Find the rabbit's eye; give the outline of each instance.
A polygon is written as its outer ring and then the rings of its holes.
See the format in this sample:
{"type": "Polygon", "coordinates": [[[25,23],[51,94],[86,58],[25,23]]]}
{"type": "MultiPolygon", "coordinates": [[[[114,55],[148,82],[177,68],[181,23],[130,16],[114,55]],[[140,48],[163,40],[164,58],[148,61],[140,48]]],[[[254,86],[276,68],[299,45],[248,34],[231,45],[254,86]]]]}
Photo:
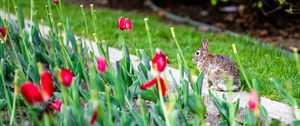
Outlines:
{"type": "Polygon", "coordinates": [[[197,50],[196,55],[199,55],[201,53],[198,51],[197,50]]]}

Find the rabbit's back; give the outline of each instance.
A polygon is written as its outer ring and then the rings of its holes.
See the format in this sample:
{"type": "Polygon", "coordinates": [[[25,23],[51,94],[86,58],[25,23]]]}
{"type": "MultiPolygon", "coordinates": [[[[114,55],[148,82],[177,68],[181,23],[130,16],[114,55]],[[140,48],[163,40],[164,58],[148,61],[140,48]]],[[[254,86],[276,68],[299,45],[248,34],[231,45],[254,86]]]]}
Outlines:
{"type": "Polygon", "coordinates": [[[223,55],[217,54],[219,55],[214,55],[212,62],[213,65],[215,66],[219,66],[222,71],[227,73],[231,75],[238,76],[239,74],[239,70],[236,64],[229,58],[223,55]]]}
{"type": "Polygon", "coordinates": [[[236,64],[229,58],[223,55],[217,54],[208,54],[204,59],[202,63],[200,61],[198,65],[201,70],[200,66],[202,66],[202,70],[213,78],[217,78],[221,77],[223,75],[229,75],[233,77],[234,85],[240,85],[239,70],[236,64]]]}

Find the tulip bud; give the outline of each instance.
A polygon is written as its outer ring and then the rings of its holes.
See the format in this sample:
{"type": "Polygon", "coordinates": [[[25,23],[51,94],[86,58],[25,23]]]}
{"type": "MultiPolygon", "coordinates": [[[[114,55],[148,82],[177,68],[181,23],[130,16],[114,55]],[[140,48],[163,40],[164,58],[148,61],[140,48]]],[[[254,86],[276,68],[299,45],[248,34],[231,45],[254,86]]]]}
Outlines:
{"type": "Polygon", "coordinates": [[[248,104],[250,110],[256,114],[258,114],[259,108],[259,98],[258,93],[254,90],[253,89],[250,93],[250,98],[248,104]]]}
{"type": "Polygon", "coordinates": [[[60,76],[63,84],[67,87],[69,87],[71,84],[73,78],[73,74],[71,70],[63,68],[62,68],[60,72],[60,76]]]}
{"type": "Polygon", "coordinates": [[[102,57],[102,56],[98,58],[97,63],[97,69],[102,73],[104,73],[106,70],[107,66],[105,57],[102,57]]]}
{"type": "Polygon", "coordinates": [[[123,20],[126,20],[122,17],[120,17],[118,21],[118,27],[120,30],[124,30],[126,26],[125,25],[125,21],[123,20]]]}
{"type": "Polygon", "coordinates": [[[49,71],[44,71],[41,75],[40,83],[41,85],[41,92],[44,99],[44,100],[48,100],[53,94],[53,80],[51,74],[50,75],[49,71]]]}
{"type": "Polygon", "coordinates": [[[125,28],[128,32],[129,31],[132,29],[132,23],[130,19],[128,18],[127,18],[123,21],[125,21],[125,28]]]}
{"type": "Polygon", "coordinates": [[[3,38],[7,37],[6,36],[6,29],[4,27],[0,27],[0,32],[3,38]]]}
{"type": "Polygon", "coordinates": [[[123,17],[120,17],[118,21],[118,28],[123,31],[125,28],[128,32],[129,31],[131,30],[133,25],[130,19],[128,18],[124,19],[123,17]]]}
{"type": "Polygon", "coordinates": [[[31,82],[26,82],[22,84],[20,88],[20,91],[23,97],[29,104],[33,105],[43,102],[43,99],[38,87],[33,83],[31,82]]]}
{"type": "Polygon", "coordinates": [[[58,4],[59,2],[59,0],[53,0],[54,4],[58,4]]]}

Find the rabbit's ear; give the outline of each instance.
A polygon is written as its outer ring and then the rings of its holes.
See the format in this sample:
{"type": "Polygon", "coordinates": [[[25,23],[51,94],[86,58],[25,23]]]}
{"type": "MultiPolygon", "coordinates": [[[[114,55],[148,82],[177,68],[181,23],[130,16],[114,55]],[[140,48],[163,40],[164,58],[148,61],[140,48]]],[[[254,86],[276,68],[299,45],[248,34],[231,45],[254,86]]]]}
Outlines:
{"type": "Polygon", "coordinates": [[[205,38],[203,38],[202,41],[202,48],[206,50],[208,49],[208,40],[205,38]]]}

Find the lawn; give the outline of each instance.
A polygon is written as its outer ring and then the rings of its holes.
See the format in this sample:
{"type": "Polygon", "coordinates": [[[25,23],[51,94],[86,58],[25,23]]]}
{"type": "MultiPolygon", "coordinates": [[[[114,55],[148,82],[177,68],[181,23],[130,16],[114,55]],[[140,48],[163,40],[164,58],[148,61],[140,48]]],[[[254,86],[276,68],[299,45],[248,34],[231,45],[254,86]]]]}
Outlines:
{"type": "MultiPolygon", "coordinates": [[[[253,38],[248,36],[242,36],[236,37],[221,33],[205,32],[199,32],[192,28],[187,26],[167,23],[163,21],[157,15],[134,12],[127,12],[102,8],[96,10],[97,21],[101,36],[101,40],[107,40],[112,47],[118,47],[118,40],[120,33],[117,27],[118,18],[121,16],[130,18],[133,23],[133,29],[129,32],[124,32],[125,41],[131,53],[135,54],[136,49],[144,49],[150,56],[150,50],[148,44],[147,32],[144,26],[144,18],[149,17],[149,24],[154,48],[161,48],[168,57],[170,61],[171,66],[177,68],[177,55],[178,51],[174,42],[173,43],[170,27],[174,26],[178,42],[182,48],[183,54],[189,66],[194,74],[199,74],[195,64],[192,61],[192,55],[196,49],[200,46],[202,37],[206,37],[210,41],[209,46],[210,52],[214,53],[223,54],[228,56],[236,61],[231,46],[232,42],[236,44],[241,62],[245,70],[247,78],[252,79],[257,79],[259,83],[262,95],[275,100],[281,100],[281,98],[273,83],[269,82],[269,78],[274,78],[281,82],[291,95],[296,98],[299,103],[300,101],[300,90],[299,81],[300,77],[297,72],[296,63],[292,56],[293,55],[287,55],[275,47],[269,47],[253,43],[253,38]]],[[[63,6],[63,15],[71,19],[74,33],[80,36],[84,36],[82,32],[85,30],[84,21],[82,17],[79,5],[74,4],[64,3],[63,6]]],[[[43,19],[45,25],[47,25],[45,6],[48,3],[44,0],[36,0],[35,2],[36,14],[38,18],[43,19]]],[[[25,18],[30,19],[30,2],[24,1],[24,0],[20,2],[24,11],[25,18]]],[[[93,24],[89,9],[86,10],[87,15],[89,31],[93,31],[93,24]]],[[[58,11],[54,11],[53,15],[57,21],[59,19],[58,11]]],[[[244,90],[248,90],[245,83],[245,79],[242,77],[242,83],[244,87],[244,90]]],[[[14,13],[12,6],[10,5],[9,11],[14,13]]],[[[52,11],[57,9],[53,6],[52,11]]],[[[0,6],[3,9],[5,5],[0,6]]]]}

